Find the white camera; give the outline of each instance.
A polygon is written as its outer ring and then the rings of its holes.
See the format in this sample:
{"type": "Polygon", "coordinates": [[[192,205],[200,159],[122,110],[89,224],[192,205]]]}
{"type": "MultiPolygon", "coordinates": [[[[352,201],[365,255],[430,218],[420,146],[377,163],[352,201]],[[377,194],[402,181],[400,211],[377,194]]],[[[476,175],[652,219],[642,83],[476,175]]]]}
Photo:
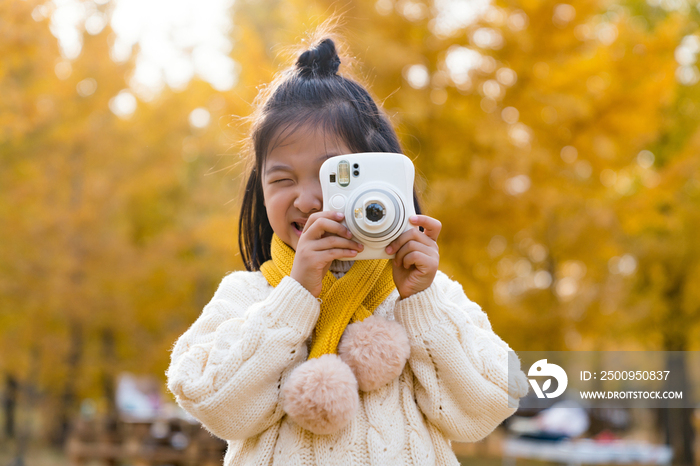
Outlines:
{"type": "Polygon", "coordinates": [[[387,255],[384,249],[402,233],[412,227],[408,220],[415,212],[413,200],[414,166],[410,159],[404,155],[395,153],[359,153],[331,157],[322,164],[319,174],[323,197],[323,210],[341,212],[345,215],[343,223],[351,232],[354,240],[363,244],[365,248],[354,257],[340,260],[389,259],[396,255],[387,255]]]}

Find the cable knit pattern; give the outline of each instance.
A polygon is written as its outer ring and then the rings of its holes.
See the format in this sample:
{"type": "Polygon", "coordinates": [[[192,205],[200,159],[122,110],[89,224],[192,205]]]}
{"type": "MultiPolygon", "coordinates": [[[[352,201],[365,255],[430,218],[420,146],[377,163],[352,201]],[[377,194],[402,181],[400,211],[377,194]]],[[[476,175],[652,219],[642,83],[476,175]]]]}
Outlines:
{"type": "MultiPolygon", "coordinates": [[[[330,435],[314,435],[295,424],[283,411],[280,392],[292,370],[306,360],[313,330],[320,312],[319,302],[293,278],[285,277],[276,288],[271,287],[260,272],[234,272],[226,277],[198,319],[180,338],[175,345],[167,374],[169,387],[182,407],[198,419],[212,433],[228,441],[229,445],[224,462],[225,466],[242,465],[437,465],[458,465],[449,440],[476,441],[487,435],[516,409],[508,407],[507,346],[492,330],[488,319],[478,306],[465,296],[461,286],[440,271],[429,289],[400,301],[396,290],[374,311],[375,315],[395,320],[405,327],[411,347],[411,355],[401,375],[392,382],[376,390],[359,393],[360,403],[357,415],[346,427],[330,435]]],[[[526,395],[528,384],[521,371],[511,391],[518,398],[526,395]]]]}

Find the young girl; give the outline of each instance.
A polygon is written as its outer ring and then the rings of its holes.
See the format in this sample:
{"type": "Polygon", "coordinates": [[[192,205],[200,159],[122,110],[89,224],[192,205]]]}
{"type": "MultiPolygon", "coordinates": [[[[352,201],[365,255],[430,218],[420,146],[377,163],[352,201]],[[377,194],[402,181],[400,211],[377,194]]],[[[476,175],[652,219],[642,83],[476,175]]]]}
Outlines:
{"type": "Polygon", "coordinates": [[[319,167],[329,156],[365,152],[402,152],[394,129],[363,87],[338,73],[340,62],[333,40],[325,38],[300,55],[295,65],[280,75],[259,98],[250,142],[256,160],[249,174],[240,217],[239,244],[247,270],[227,275],[197,321],[177,340],[168,372],[168,386],[182,406],[214,434],[229,441],[224,465],[457,465],[449,440],[468,442],[482,439],[516,410],[517,400],[527,392],[527,380],[517,366],[508,378],[508,346],[494,333],[482,309],[466,297],[461,286],[439,271],[438,238],[441,222],[421,213],[414,193],[416,213],[409,221],[414,225],[385,248],[394,260],[351,260],[364,246],[352,240],[350,232],[342,223],[342,215],[323,211],[319,167]]]}

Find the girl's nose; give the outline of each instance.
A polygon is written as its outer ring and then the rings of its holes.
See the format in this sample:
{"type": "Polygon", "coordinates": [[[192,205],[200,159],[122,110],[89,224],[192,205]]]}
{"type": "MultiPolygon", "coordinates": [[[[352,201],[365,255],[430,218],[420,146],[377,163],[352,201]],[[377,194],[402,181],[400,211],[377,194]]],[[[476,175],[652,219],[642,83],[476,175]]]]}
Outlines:
{"type": "Polygon", "coordinates": [[[316,182],[300,185],[300,190],[294,202],[294,206],[300,211],[306,214],[310,214],[319,211],[321,211],[323,206],[322,193],[319,181],[317,179],[316,182]]]}

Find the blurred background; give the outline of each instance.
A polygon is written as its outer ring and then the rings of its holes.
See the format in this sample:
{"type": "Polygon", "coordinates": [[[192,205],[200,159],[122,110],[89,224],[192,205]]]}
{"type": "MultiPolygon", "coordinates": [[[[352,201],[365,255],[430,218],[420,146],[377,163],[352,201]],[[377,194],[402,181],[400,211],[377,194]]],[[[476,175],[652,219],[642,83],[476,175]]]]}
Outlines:
{"type": "MultiPolygon", "coordinates": [[[[243,268],[237,248],[237,221],[243,172],[241,143],[255,95],[288,61],[284,51],[333,14],[341,18],[340,32],[355,60],[340,67],[366,83],[394,122],[406,152],[416,163],[419,193],[426,213],[442,221],[440,268],[462,284],[468,296],[486,311],[496,332],[516,350],[700,350],[700,70],[700,3],[688,0],[588,0],[565,3],[543,0],[205,0],[0,0],[0,464],[142,464],[221,464],[221,446],[173,405],[164,385],[171,346],[199,314],[226,273],[243,268]]],[[[646,445],[671,445],[674,464],[698,464],[698,409],[589,413],[591,429],[576,436],[608,441],[631,437],[646,445]]],[[[503,427],[479,444],[454,446],[466,464],[500,464],[508,431],[503,427]]]]}

